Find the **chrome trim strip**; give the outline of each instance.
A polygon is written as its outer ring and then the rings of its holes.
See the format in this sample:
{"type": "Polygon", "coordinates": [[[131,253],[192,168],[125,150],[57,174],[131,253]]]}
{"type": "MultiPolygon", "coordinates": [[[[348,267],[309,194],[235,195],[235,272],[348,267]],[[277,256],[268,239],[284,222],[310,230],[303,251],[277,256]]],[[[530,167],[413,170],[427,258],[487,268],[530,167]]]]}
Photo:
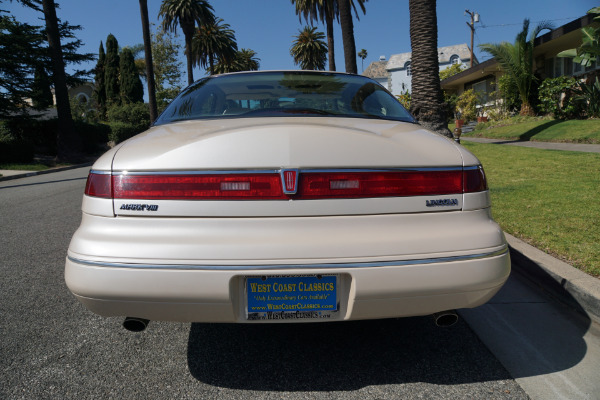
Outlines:
{"type": "MultiPolygon", "coordinates": [[[[195,170],[163,171],[114,171],[113,175],[117,176],[122,175],[205,175],[238,174],[279,174],[283,170],[289,170],[289,168],[281,168],[279,169],[266,169],[230,170],[205,170],[201,171],[195,170]]],[[[454,171],[476,169],[480,166],[458,167],[453,167],[409,167],[387,168],[350,168],[320,169],[314,168],[298,169],[298,173],[342,173],[365,172],[392,172],[415,171],[419,172],[434,171],[454,171]]],[[[98,173],[107,173],[102,171],[98,173]]]]}
{"type": "Polygon", "coordinates": [[[97,170],[91,169],[90,172],[91,173],[99,175],[111,175],[111,171],[107,171],[97,170]]]}
{"type": "Polygon", "coordinates": [[[495,257],[508,253],[508,246],[504,245],[502,249],[492,252],[461,256],[456,256],[433,258],[394,261],[374,262],[352,263],[296,264],[262,265],[177,265],[155,264],[110,263],[83,260],[68,256],[69,261],[88,266],[101,267],[139,269],[174,270],[213,270],[240,271],[292,269],[301,269],[305,268],[316,269],[359,268],[383,267],[432,264],[436,263],[466,261],[495,257]]]}

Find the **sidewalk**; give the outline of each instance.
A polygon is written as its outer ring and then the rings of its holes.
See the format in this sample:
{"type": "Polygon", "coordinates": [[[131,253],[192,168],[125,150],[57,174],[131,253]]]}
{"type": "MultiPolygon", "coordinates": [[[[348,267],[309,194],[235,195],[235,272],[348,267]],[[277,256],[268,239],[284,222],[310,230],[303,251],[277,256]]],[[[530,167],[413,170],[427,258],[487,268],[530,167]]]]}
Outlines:
{"type": "Polygon", "coordinates": [[[51,173],[64,171],[83,167],[90,166],[94,163],[92,162],[56,168],[51,168],[46,170],[38,171],[12,170],[0,170],[0,181],[4,181],[9,180],[18,179],[26,177],[46,174],[51,173]]]}
{"type": "Polygon", "coordinates": [[[472,142],[483,143],[500,144],[517,146],[534,148],[554,150],[572,151],[585,152],[600,153],[600,144],[590,144],[568,143],[543,142],[494,139],[461,136],[460,140],[472,142]]]}

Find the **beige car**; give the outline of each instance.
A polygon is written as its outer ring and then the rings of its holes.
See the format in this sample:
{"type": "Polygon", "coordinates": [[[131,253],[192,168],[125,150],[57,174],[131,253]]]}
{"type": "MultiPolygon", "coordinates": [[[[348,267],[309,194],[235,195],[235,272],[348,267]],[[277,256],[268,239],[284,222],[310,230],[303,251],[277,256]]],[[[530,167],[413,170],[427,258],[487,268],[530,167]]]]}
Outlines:
{"type": "Polygon", "coordinates": [[[83,199],[83,218],[69,246],[65,275],[69,290],[90,310],[101,315],[130,317],[125,327],[142,330],[148,320],[255,323],[335,321],[400,317],[434,314],[454,316],[453,309],[483,305],[502,287],[510,272],[509,252],[503,233],[491,217],[489,193],[482,166],[477,158],[454,141],[423,129],[389,92],[368,78],[345,73],[297,72],[250,72],[207,77],[186,88],[147,131],[124,142],[103,155],[91,168],[83,199]]]}

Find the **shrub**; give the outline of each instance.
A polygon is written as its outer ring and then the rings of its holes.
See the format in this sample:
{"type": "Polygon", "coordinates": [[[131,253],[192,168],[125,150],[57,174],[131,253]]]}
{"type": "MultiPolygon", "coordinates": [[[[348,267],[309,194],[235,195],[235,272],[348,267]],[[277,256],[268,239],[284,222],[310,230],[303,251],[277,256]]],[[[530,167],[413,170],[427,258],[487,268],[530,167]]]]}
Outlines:
{"type": "Polygon", "coordinates": [[[24,162],[26,163],[32,161],[34,156],[34,145],[32,141],[22,137],[17,137],[11,132],[10,121],[0,121],[0,163],[19,163],[24,162]]]}
{"type": "Polygon", "coordinates": [[[498,84],[497,89],[499,97],[502,99],[502,113],[504,115],[519,111],[521,106],[521,101],[518,89],[515,82],[509,74],[504,74],[498,78],[498,84]]]}
{"type": "Polygon", "coordinates": [[[131,104],[116,105],[110,106],[107,111],[107,115],[109,123],[118,122],[125,123],[134,126],[138,131],[138,133],[148,129],[150,125],[150,117],[148,104],[142,103],[129,103],[131,104]]]}
{"type": "Polygon", "coordinates": [[[552,114],[557,119],[570,119],[578,117],[581,113],[581,108],[580,103],[574,94],[578,82],[572,77],[561,76],[557,78],[545,79],[539,87],[539,92],[540,108],[542,112],[552,114]]]}
{"type": "Polygon", "coordinates": [[[401,105],[408,110],[410,110],[411,98],[411,93],[406,90],[401,93],[401,94],[396,96],[401,105]]]}
{"type": "Polygon", "coordinates": [[[88,154],[92,154],[96,152],[101,145],[105,145],[109,140],[111,129],[109,125],[104,123],[89,122],[79,121],[75,121],[75,128],[82,140],[83,151],[88,154]]]}
{"type": "Polygon", "coordinates": [[[460,119],[467,121],[474,120],[476,116],[477,95],[472,88],[468,90],[463,92],[458,98],[456,104],[456,109],[461,115],[460,119]]]}
{"type": "Polygon", "coordinates": [[[594,82],[586,83],[588,82],[579,82],[579,91],[581,94],[575,98],[576,101],[580,101],[580,105],[585,107],[587,116],[596,118],[600,117],[600,81],[596,75],[594,82]]]}
{"type": "Polygon", "coordinates": [[[447,108],[447,112],[446,114],[448,122],[452,122],[450,121],[455,118],[457,110],[457,107],[458,95],[454,93],[455,94],[447,94],[444,90],[444,99],[445,107],[447,108]]]}
{"type": "Polygon", "coordinates": [[[110,131],[108,139],[116,144],[117,144],[134,136],[143,131],[144,130],[139,130],[136,126],[125,122],[116,121],[112,122],[109,122],[110,131]]]}

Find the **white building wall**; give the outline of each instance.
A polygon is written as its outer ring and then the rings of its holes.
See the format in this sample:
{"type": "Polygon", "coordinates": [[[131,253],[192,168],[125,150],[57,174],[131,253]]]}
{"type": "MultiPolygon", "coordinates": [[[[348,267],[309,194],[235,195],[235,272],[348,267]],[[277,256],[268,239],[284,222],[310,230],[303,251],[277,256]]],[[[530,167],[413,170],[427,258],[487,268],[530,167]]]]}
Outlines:
{"type": "MultiPolygon", "coordinates": [[[[411,76],[407,75],[407,71],[406,68],[401,68],[397,69],[389,69],[388,71],[390,78],[391,83],[390,88],[391,93],[396,96],[401,94],[408,90],[408,92],[411,92],[412,85],[411,84],[411,76]]],[[[439,70],[441,71],[448,68],[452,65],[449,61],[445,63],[439,63],[439,70]]],[[[462,60],[458,57],[458,63],[463,65],[468,64],[468,60],[462,60]]]]}
{"type": "Polygon", "coordinates": [[[392,94],[396,95],[400,95],[406,91],[411,92],[411,77],[407,75],[407,70],[403,68],[404,69],[392,70],[388,71],[390,75],[391,85],[391,90],[392,94]]]}

